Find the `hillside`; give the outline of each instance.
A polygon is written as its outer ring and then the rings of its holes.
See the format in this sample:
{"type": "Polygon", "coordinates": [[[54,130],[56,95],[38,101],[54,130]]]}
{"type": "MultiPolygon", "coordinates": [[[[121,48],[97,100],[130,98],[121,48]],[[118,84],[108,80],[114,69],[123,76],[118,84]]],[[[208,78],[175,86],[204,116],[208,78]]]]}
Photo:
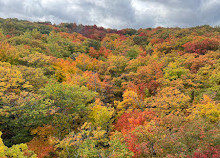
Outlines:
{"type": "Polygon", "coordinates": [[[78,25],[74,23],[63,23],[56,25],[49,22],[32,22],[15,19],[0,19],[0,133],[2,140],[0,138],[0,157],[13,157],[17,155],[24,157],[54,158],[59,157],[106,157],[110,158],[139,157],[209,157],[216,158],[220,157],[220,28],[206,25],[189,28],[164,28],[160,27],[135,30],[130,28],[121,30],[109,29],[103,27],[78,25]]]}

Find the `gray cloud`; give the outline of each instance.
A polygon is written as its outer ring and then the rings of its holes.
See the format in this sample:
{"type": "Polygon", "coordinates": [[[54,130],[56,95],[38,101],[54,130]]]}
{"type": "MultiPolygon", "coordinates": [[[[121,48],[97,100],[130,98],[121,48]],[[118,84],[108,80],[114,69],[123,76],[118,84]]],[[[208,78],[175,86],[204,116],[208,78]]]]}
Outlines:
{"type": "Polygon", "coordinates": [[[0,17],[7,18],[13,18],[24,19],[32,21],[50,21],[57,24],[63,22],[75,22],[78,24],[87,24],[91,25],[95,24],[101,26],[120,29],[123,28],[141,28],[162,26],[167,27],[187,27],[206,24],[213,25],[220,25],[220,0],[0,0],[0,17]]]}

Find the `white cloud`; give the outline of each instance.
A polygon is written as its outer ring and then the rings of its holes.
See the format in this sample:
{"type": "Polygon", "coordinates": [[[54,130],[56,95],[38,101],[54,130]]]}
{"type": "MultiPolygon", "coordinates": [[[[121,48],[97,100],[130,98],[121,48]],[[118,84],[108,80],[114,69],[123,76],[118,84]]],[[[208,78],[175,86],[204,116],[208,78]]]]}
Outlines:
{"type": "Polygon", "coordinates": [[[71,22],[75,22],[79,24],[88,24],[120,29],[123,28],[141,28],[162,26],[167,27],[187,27],[206,24],[215,25],[220,23],[220,0],[0,0],[0,17],[7,18],[12,18],[25,19],[33,21],[51,21],[52,23],[71,22]]]}

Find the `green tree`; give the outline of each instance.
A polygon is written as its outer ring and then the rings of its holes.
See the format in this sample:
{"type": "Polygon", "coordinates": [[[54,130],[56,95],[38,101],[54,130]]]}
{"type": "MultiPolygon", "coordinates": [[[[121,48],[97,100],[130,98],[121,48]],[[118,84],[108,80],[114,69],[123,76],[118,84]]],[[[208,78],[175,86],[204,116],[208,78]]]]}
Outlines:
{"type": "Polygon", "coordinates": [[[42,94],[46,97],[44,98],[47,99],[53,100],[53,101],[52,105],[55,111],[51,121],[52,121],[53,125],[57,128],[62,138],[64,135],[69,133],[69,131],[76,129],[79,125],[84,123],[86,116],[88,113],[89,108],[89,104],[93,102],[95,97],[97,94],[96,93],[91,91],[87,88],[83,86],[81,87],[77,85],[71,85],[59,83],[54,82],[56,83],[51,83],[46,85],[42,90],[42,94]]]}
{"type": "Polygon", "coordinates": [[[18,158],[37,158],[37,157],[33,152],[29,151],[27,146],[26,144],[22,144],[14,145],[13,146],[9,148],[5,146],[1,138],[2,132],[0,132],[0,157],[3,158],[11,157],[18,158]]]}

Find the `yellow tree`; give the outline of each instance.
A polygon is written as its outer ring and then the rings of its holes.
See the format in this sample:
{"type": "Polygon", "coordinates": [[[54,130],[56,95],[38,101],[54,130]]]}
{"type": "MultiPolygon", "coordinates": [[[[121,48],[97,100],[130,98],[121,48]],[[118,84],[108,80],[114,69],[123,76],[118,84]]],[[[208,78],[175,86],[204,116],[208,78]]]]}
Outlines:
{"type": "Polygon", "coordinates": [[[190,97],[181,92],[180,90],[174,87],[167,87],[161,90],[154,96],[145,100],[146,102],[146,106],[149,106],[158,110],[158,112],[162,112],[166,114],[172,113],[177,115],[183,112],[186,112],[186,110],[190,104],[190,97]]]}
{"type": "Polygon", "coordinates": [[[212,123],[216,123],[220,122],[220,103],[217,103],[210,98],[209,96],[205,95],[202,97],[204,98],[202,102],[198,104],[195,105],[193,111],[192,110],[192,115],[194,118],[197,114],[198,115],[201,117],[206,119],[212,123]]]}
{"type": "Polygon", "coordinates": [[[117,104],[118,114],[120,115],[124,113],[125,111],[130,110],[128,111],[133,111],[135,109],[142,109],[143,107],[143,102],[139,97],[136,92],[135,92],[131,90],[125,90],[125,91],[123,95],[123,101],[119,102],[115,101],[116,106],[117,104]]]}
{"type": "Polygon", "coordinates": [[[96,127],[100,127],[105,130],[107,130],[112,123],[113,121],[112,119],[113,115],[115,112],[114,108],[108,107],[103,105],[103,103],[99,100],[101,99],[96,99],[95,104],[94,102],[94,106],[91,107],[91,111],[89,115],[89,118],[94,126],[96,127]]]}

